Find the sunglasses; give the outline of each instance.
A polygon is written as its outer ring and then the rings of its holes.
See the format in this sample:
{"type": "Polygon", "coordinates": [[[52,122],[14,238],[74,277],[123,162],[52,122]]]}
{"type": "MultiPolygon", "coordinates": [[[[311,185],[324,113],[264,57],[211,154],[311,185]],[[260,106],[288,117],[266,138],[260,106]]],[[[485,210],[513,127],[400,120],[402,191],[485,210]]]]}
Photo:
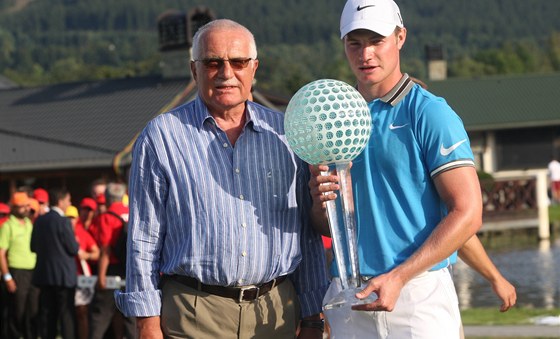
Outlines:
{"type": "Polygon", "coordinates": [[[255,60],[252,58],[236,58],[230,59],[208,58],[203,59],[193,60],[193,61],[202,63],[206,69],[211,70],[216,70],[221,69],[224,65],[226,61],[227,61],[233,70],[241,70],[246,68],[251,60],[255,60]]]}

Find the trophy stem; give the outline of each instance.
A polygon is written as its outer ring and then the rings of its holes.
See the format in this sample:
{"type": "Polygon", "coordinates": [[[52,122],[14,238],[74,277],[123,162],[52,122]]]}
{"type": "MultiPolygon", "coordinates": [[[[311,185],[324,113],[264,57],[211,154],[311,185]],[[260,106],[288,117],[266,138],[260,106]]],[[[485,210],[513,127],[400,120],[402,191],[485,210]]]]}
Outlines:
{"type": "MultiPolygon", "coordinates": [[[[359,269],[359,265],[357,241],[357,230],[352,190],[352,183],[350,175],[349,163],[336,163],[335,165],[340,184],[339,197],[334,201],[327,202],[327,211],[336,263],[338,269],[340,280],[340,291],[335,295],[329,298],[327,302],[323,305],[323,309],[327,318],[331,317],[337,309],[343,308],[343,313],[348,314],[352,305],[370,303],[378,298],[374,293],[364,299],[357,299],[355,295],[361,290],[361,277],[359,269]],[[335,201],[339,202],[342,213],[341,218],[337,214],[337,205],[335,201]],[[350,267],[350,276],[348,275],[347,264],[347,260],[350,267]],[[346,241],[345,246],[342,245],[346,241]]],[[[329,173],[322,173],[325,175],[329,173]]]]}
{"type": "Polygon", "coordinates": [[[340,191],[342,203],[343,218],[346,234],[348,257],[351,270],[351,279],[350,283],[351,287],[361,287],[361,278],[359,270],[357,239],[357,230],[355,218],[355,212],[353,199],[351,173],[350,174],[349,163],[337,163],[336,167],[340,182],[341,187],[340,191]]]}
{"type": "MultiPolygon", "coordinates": [[[[340,224],[337,211],[336,205],[336,201],[331,200],[326,202],[327,213],[333,248],[335,261],[339,274],[342,288],[345,289],[349,288],[347,272],[345,251],[342,242],[344,238],[341,233],[342,233],[343,228],[340,224]]],[[[329,175],[329,172],[322,172],[323,176],[329,175]]]]}

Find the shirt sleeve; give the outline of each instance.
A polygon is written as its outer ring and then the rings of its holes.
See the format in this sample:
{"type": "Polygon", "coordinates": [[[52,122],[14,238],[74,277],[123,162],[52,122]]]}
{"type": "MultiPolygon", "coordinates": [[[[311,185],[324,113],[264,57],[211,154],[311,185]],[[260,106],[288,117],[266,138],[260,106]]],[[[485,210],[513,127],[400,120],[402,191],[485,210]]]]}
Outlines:
{"type": "Polygon", "coordinates": [[[292,275],[292,280],[299,297],[301,306],[301,316],[304,317],[322,312],[322,302],[328,288],[329,283],[324,250],[321,236],[314,231],[310,223],[311,197],[308,190],[309,171],[307,165],[305,164],[299,168],[298,179],[299,197],[302,221],[301,240],[301,247],[302,259],[298,267],[292,275]]]}
{"type": "Polygon", "coordinates": [[[84,229],[83,228],[80,235],[80,239],[79,241],[81,246],[84,250],[89,251],[95,246],[97,246],[97,244],[92,235],[84,229]]]}
{"type": "Polygon", "coordinates": [[[164,221],[164,203],[163,198],[167,193],[167,186],[165,178],[156,160],[157,156],[145,138],[141,135],[134,147],[129,183],[129,199],[130,213],[127,250],[126,292],[115,291],[116,305],[123,314],[128,317],[138,317],[159,316],[161,309],[161,292],[159,288],[160,270],[159,266],[163,239],[165,238],[164,221]]]}
{"type": "Polygon", "coordinates": [[[418,123],[421,147],[423,151],[423,155],[432,177],[440,173],[453,168],[465,166],[474,166],[474,157],[470,145],[470,141],[461,119],[443,99],[429,101],[422,109],[418,123]]]}
{"type": "Polygon", "coordinates": [[[9,240],[10,234],[10,228],[9,226],[5,224],[4,226],[0,228],[0,248],[3,249],[9,249],[9,244],[10,238],[9,240]]]}
{"type": "Polygon", "coordinates": [[[74,231],[72,229],[71,221],[67,218],[65,218],[61,229],[60,230],[60,235],[61,241],[66,251],[69,255],[73,256],[77,255],[79,248],[79,244],[76,239],[74,231]]]}

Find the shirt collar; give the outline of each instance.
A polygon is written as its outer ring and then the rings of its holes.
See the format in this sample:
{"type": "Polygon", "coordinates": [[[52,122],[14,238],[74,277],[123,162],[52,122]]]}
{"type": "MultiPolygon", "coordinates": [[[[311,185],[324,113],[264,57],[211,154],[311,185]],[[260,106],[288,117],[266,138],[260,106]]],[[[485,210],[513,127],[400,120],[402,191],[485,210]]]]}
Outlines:
{"type": "MultiPolygon", "coordinates": [[[[210,120],[216,125],[215,119],[209,114],[208,109],[201,97],[197,95],[195,102],[194,118],[196,126],[201,130],[205,121],[210,120]]],[[[253,129],[258,132],[263,132],[263,122],[260,116],[260,111],[254,108],[255,103],[248,100],[246,102],[246,119],[245,126],[252,126],[253,129]]]]}
{"type": "Polygon", "coordinates": [[[53,205],[51,209],[59,214],[59,215],[64,216],[65,216],[64,210],[63,212],[59,207],[55,206],[54,207],[53,205]]]}
{"type": "Polygon", "coordinates": [[[392,90],[388,92],[385,96],[381,97],[380,100],[393,106],[393,107],[397,105],[410,91],[415,84],[406,72],[392,90]]]}

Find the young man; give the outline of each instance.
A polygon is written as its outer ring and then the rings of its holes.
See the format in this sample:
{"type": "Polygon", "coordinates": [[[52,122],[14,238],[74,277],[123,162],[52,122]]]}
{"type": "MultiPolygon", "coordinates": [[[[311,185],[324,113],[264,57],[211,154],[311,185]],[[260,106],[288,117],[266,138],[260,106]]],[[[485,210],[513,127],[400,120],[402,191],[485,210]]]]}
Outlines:
{"type": "Polygon", "coordinates": [[[259,63],[253,35],[243,26],[230,20],[215,20],[200,28],[193,38],[191,70],[198,87],[198,95],[196,99],[151,121],[136,141],[130,180],[130,221],[126,292],[117,296],[118,305],[125,314],[137,317],[139,334],[143,337],[194,338],[294,338],[302,317],[300,337],[322,338],[320,322],[321,301],[328,285],[321,239],[309,225],[307,215],[311,203],[307,186],[309,176],[306,165],[289,149],[283,128],[283,115],[249,101],[253,79],[259,63]]]}
{"type": "MultiPolygon", "coordinates": [[[[366,337],[371,338],[459,338],[461,323],[457,297],[448,267],[455,261],[457,250],[478,231],[482,222],[482,204],[479,184],[467,134],[459,117],[445,102],[414,83],[400,68],[400,53],[407,36],[399,8],[392,0],[349,0],[343,10],[340,26],[345,52],[350,66],[357,79],[357,89],[367,101],[372,114],[373,124],[369,147],[353,162],[352,173],[360,257],[360,271],[365,280],[363,291],[356,295],[361,299],[375,292],[379,299],[371,303],[353,307],[354,311],[341,308],[338,314],[330,315],[329,320],[336,338],[366,337]]],[[[316,225],[325,225],[323,201],[334,198],[334,194],[322,194],[337,189],[336,176],[321,176],[319,170],[326,170],[322,166],[313,169],[314,178],[311,182],[316,225]]],[[[325,301],[339,292],[340,286],[336,278],[326,296],[325,301]]]]}

